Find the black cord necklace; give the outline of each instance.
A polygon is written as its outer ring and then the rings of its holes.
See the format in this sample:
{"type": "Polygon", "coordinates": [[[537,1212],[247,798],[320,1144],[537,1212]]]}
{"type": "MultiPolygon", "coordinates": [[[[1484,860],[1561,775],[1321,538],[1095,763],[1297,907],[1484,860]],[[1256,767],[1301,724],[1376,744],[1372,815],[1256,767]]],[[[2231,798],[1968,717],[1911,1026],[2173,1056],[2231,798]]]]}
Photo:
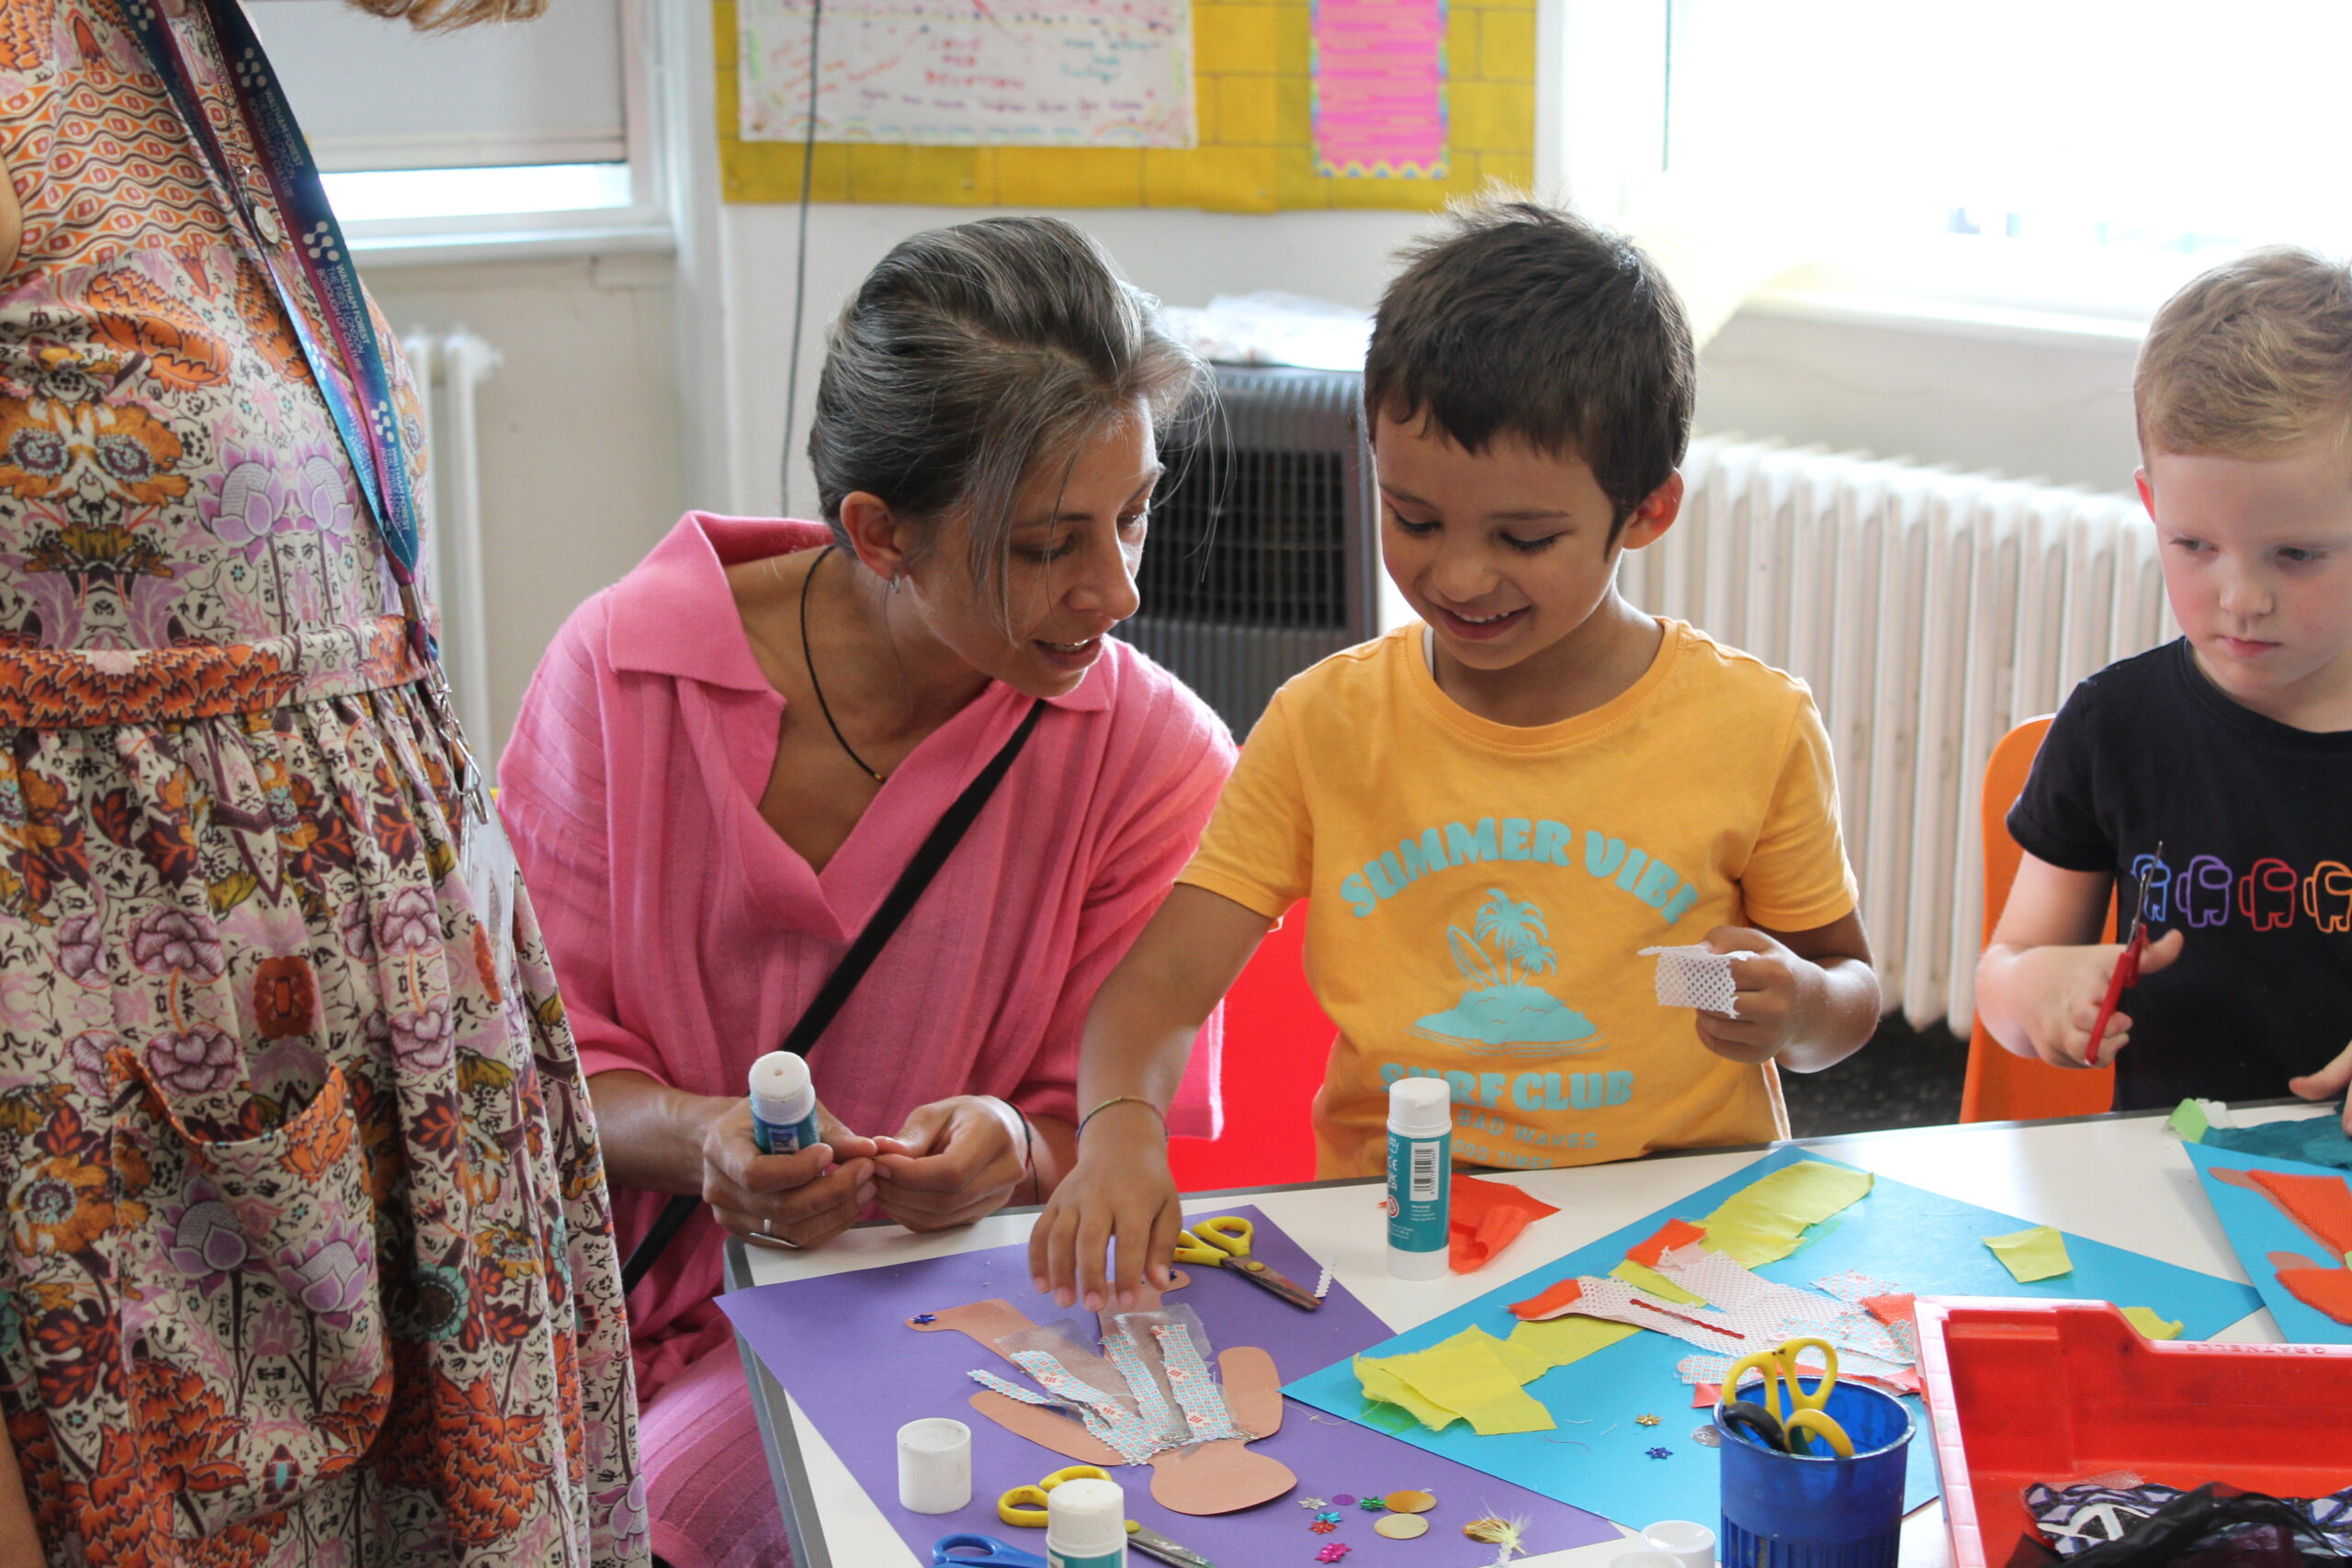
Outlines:
{"type": "Polygon", "coordinates": [[[886,775],[872,767],[851,747],[831,713],[815,670],[808,632],[808,599],[816,570],[825,557],[832,554],[835,547],[830,544],[822,548],[805,577],[799,595],[798,616],[801,643],[810,682],[823,716],[835,739],[853,761],[878,784],[886,783],[886,775]]]}

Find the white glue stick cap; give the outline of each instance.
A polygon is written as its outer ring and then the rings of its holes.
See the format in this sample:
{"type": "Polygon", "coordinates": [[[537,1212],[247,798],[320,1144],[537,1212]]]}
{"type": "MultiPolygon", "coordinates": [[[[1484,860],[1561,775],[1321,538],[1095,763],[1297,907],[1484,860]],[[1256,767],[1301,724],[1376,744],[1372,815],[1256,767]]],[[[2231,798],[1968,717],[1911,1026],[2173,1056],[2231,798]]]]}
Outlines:
{"type": "Polygon", "coordinates": [[[969,1504],[971,1494],[971,1432],[964,1423],[951,1418],[924,1418],[901,1426],[897,1432],[899,1502],[911,1512],[934,1515],[956,1512],[969,1504]]]}
{"type": "Polygon", "coordinates": [[[779,1122],[797,1122],[814,1111],[815,1097],[809,1070],[805,1059],[792,1053],[779,1051],[764,1054],[754,1061],[749,1074],[749,1092],[754,1102],[754,1111],[764,1120],[779,1122]]]}
{"type": "Polygon", "coordinates": [[[1409,1139],[1449,1135],[1453,1130],[1450,1085],[1442,1078],[1406,1077],[1390,1084],[1388,1123],[1392,1131],[1409,1139]]]}
{"type": "Polygon", "coordinates": [[[1642,1539],[1650,1549],[1666,1553],[1677,1560],[1681,1568],[1715,1568],[1716,1535],[1708,1526],[1692,1521],[1668,1519],[1651,1524],[1642,1534],[1642,1539]]]}
{"type": "Polygon", "coordinates": [[[1127,1540],[1123,1491],[1116,1483],[1105,1480],[1078,1479],[1060,1483],[1047,1493],[1047,1541],[1049,1551],[1061,1556],[1086,1559],[1123,1552],[1127,1540]]]}

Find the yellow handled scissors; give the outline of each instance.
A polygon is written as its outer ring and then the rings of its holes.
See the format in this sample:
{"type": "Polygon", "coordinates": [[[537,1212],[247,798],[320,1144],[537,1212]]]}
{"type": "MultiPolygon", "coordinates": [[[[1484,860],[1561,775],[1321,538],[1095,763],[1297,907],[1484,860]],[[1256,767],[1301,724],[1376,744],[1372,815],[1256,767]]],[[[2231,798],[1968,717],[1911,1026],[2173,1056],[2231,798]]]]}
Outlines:
{"type": "Polygon", "coordinates": [[[1850,1438],[1825,1408],[1838,1380],[1838,1356],[1833,1345],[1815,1337],[1788,1340],[1773,1350],[1751,1355],[1735,1363],[1724,1375],[1718,1419],[1726,1428],[1742,1427],[1770,1448],[1792,1454],[1804,1454],[1810,1446],[1808,1435],[1821,1438],[1838,1457],[1850,1459],[1856,1450],[1850,1438]],[[1806,1390],[1800,1381],[1799,1358],[1808,1348],[1820,1350],[1824,1367],[1813,1389],[1806,1390]],[[1738,1398],[1739,1382],[1751,1370],[1762,1372],[1761,1404],[1738,1398]],[[1784,1383],[1790,1410],[1782,1416],[1780,1397],[1784,1383]]]}
{"type": "Polygon", "coordinates": [[[1317,1311],[1322,1303],[1314,1293],[1250,1255],[1255,1228],[1250,1221],[1239,1216],[1221,1216],[1193,1222],[1179,1235],[1173,1256],[1177,1260],[1209,1267],[1228,1266],[1254,1283],[1303,1310],[1317,1311]]]}
{"type": "MultiPolygon", "coordinates": [[[[1066,1482],[1081,1479],[1110,1480],[1109,1472],[1099,1467],[1080,1463],[1056,1471],[1035,1483],[1013,1487],[1000,1495],[997,1511],[1001,1522],[1018,1528],[1045,1529],[1048,1522],[1047,1493],[1066,1482]]],[[[1125,1524],[1129,1543],[1139,1551],[1179,1568],[1216,1568],[1208,1560],[1128,1519],[1125,1524]]]]}

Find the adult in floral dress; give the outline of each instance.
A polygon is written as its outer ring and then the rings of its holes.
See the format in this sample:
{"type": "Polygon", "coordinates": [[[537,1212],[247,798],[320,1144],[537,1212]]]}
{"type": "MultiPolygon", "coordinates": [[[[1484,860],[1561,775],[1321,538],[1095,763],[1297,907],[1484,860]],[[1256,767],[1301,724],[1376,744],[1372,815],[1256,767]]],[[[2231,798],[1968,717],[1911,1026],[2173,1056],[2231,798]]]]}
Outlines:
{"type": "MultiPolygon", "coordinates": [[[[528,906],[480,920],[460,864],[453,755],[424,696],[378,536],[259,248],[288,229],[268,193],[201,6],[164,6],[234,173],[215,173],[113,0],[0,0],[0,149],[18,211],[0,210],[0,1413],[50,1564],[607,1564],[644,1560],[626,1330],[597,1149],[570,1034],[528,906]]],[[[421,471],[423,437],[404,379],[405,449],[421,471]]]]}

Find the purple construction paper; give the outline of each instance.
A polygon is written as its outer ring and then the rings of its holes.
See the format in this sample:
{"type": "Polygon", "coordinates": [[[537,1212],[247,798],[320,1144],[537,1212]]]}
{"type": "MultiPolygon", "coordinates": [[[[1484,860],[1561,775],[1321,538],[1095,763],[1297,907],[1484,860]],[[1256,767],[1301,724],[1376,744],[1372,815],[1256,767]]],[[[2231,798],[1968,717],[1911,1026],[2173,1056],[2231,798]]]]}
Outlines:
{"type": "MultiPolygon", "coordinates": [[[[1071,1461],[997,1427],[968,1408],[975,1367],[1026,1381],[961,1333],[912,1331],[905,1322],[918,1314],[1001,1296],[1044,1326],[1069,1318],[1090,1344],[1095,1338],[1085,1314],[1065,1312],[1030,1288],[1025,1244],[752,1288],[718,1298],[738,1329],[921,1560],[942,1535],[969,1530],[992,1535],[1043,1556],[1043,1533],[1003,1526],[994,1515],[998,1495],[1071,1461]],[[923,1516],[897,1504],[895,1430],[906,1421],[937,1415],[964,1420],[973,1430],[973,1503],[956,1515],[923,1516]]],[[[1432,1568],[1431,1542],[1486,1515],[1529,1518],[1528,1550],[1547,1552],[1619,1538],[1617,1529],[1598,1517],[1408,1445],[1383,1433],[1286,1399],[1282,1430],[1253,1447],[1286,1463],[1300,1481],[1295,1492],[1254,1509],[1208,1517],[1171,1514],[1150,1498],[1148,1468],[1126,1466],[1113,1472],[1125,1489],[1130,1517],[1226,1568],[1315,1561],[1321,1546],[1344,1541],[1351,1568],[1390,1562],[1432,1568]],[[1439,1499],[1429,1540],[1398,1542],[1374,1533],[1377,1515],[1351,1506],[1336,1533],[1313,1534],[1302,1497],[1375,1496],[1404,1488],[1426,1489],[1439,1499]]],[[[1193,1268],[1193,1283],[1170,1298],[1198,1312],[1216,1348],[1250,1344],[1268,1350],[1284,1381],[1394,1337],[1391,1329],[1336,1282],[1319,1311],[1306,1313],[1223,1270],[1193,1268]]],[[[1256,1225],[1254,1255],[1311,1289],[1321,1269],[1255,1208],[1237,1206],[1256,1225]]]]}

